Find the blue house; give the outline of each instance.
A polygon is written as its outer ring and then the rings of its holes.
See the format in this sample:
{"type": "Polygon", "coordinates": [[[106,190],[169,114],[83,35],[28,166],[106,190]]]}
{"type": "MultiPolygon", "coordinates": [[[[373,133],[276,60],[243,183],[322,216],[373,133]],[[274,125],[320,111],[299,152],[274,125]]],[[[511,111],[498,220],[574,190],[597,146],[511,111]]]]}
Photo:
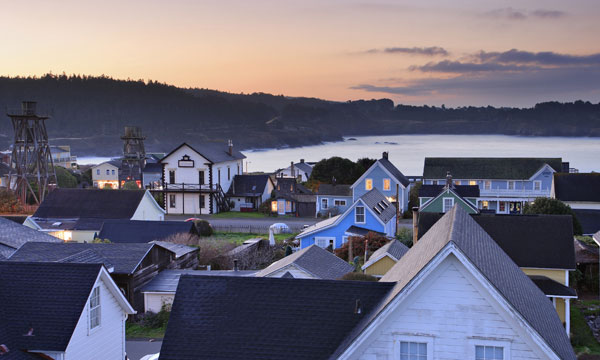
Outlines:
{"type": "Polygon", "coordinates": [[[319,216],[337,215],[343,213],[352,205],[353,201],[352,190],[350,185],[337,184],[320,184],[316,194],[317,198],[316,205],[316,215],[319,216]]]}
{"type": "Polygon", "coordinates": [[[334,249],[340,247],[347,241],[348,237],[362,231],[367,232],[371,231],[382,233],[388,236],[394,236],[396,229],[396,209],[394,205],[389,202],[383,194],[376,189],[372,189],[357,199],[343,214],[335,216],[308,227],[296,237],[300,240],[300,247],[305,248],[314,244],[323,248],[330,246],[334,249]]]}
{"type": "Polygon", "coordinates": [[[553,174],[563,171],[563,165],[568,170],[568,163],[563,164],[561,158],[425,158],[423,178],[423,185],[445,185],[447,174],[451,172],[455,185],[477,185],[480,190],[480,195],[477,199],[477,207],[481,210],[492,210],[499,214],[520,214],[525,203],[534,201],[538,197],[550,197],[551,193],[553,174]]]}
{"type": "Polygon", "coordinates": [[[410,184],[409,179],[400,172],[388,159],[388,152],[383,152],[382,158],[376,161],[351,187],[353,191],[353,200],[355,201],[365,194],[373,189],[377,189],[388,201],[398,206],[401,212],[407,211],[408,207],[410,184]]]}

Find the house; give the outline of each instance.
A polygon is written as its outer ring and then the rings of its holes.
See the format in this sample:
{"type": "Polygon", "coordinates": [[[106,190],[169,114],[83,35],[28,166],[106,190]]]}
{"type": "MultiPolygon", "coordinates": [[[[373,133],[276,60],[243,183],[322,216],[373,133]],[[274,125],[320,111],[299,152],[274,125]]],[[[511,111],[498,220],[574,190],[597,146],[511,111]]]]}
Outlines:
{"type": "Polygon", "coordinates": [[[72,155],[71,154],[71,150],[69,145],[50,145],[50,150],[54,166],[60,166],[69,169],[77,167],[77,157],[72,155]]]}
{"type": "Polygon", "coordinates": [[[251,278],[227,277],[181,276],[160,353],[160,360],[213,359],[436,359],[444,357],[455,359],[474,359],[476,354],[494,353],[501,359],[577,359],[568,337],[553,307],[544,294],[514,263],[490,237],[466,212],[456,206],[407,252],[379,282],[366,282],[255,277],[251,278]]]}
{"type": "Polygon", "coordinates": [[[73,243],[65,243],[61,244],[28,242],[24,245],[11,256],[8,260],[12,262],[43,262],[66,263],[99,263],[104,264],[113,280],[132,306],[139,311],[143,311],[143,296],[139,290],[161,271],[168,268],[177,268],[178,264],[175,252],[157,244],[118,244],[96,243],[91,244],[73,243]]]}
{"type": "Polygon", "coordinates": [[[315,164],[314,162],[307,162],[306,163],[304,159],[300,159],[300,162],[298,163],[291,162],[290,166],[284,169],[280,170],[276,172],[276,177],[294,178],[299,182],[305,182],[309,180],[313,168],[315,164]]]}
{"type": "Polygon", "coordinates": [[[369,191],[376,189],[386,197],[387,201],[398,207],[401,213],[408,209],[409,194],[411,182],[389,161],[389,156],[388,152],[384,152],[381,159],[377,160],[351,187],[353,191],[353,201],[355,201],[369,191]]]}
{"type": "Polygon", "coordinates": [[[365,274],[371,275],[380,278],[390,269],[394,266],[394,265],[409,249],[408,247],[399,241],[394,239],[389,242],[374,252],[364,264],[361,268],[365,274]]]}
{"type": "Polygon", "coordinates": [[[477,205],[477,199],[480,194],[478,185],[456,185],[452,180],[452,175],[448,173],[445,185],[422,185],[419,191],[419,199],[420,205],[419,212],[426,212],[445,213],[454,207],[454,204],[458,204],[466,211],[470,214],[474,214],[479,212],[477,205]]]}
{"type": "Polygon", "coordinates": [[[0,259],[4,259],[8,258],[25,243],[30,242],[39,242],[62,243],[62,240],[50,235],[40,232],[7,219],[0,217],[0,259]]]}
{"type": "Polygon", "coordinates": [[[280,215],[291,215],[303,217],[311,217],[315,215],[316,201],[316,197],[311,191],[301,184],[297,183],[296,179],[292,178],[278,177],[276,181],[274,196],[271,201],[271,212],[280,215]]]}
{"type": "Polygon", "coordinates": [[[119,173],[120,161],[116,160],[112,160],[96,165],[91,168],[93,187],[100,189],[119,189],[119,173]]]}
{"type": "Polygon", "coordinates": [[[269,266],[256,274],[256,276],[263,277],[279,277],[309,279],[327,279],[332,280],[339,279],[343,276],[353,271],[354,267],[342,259],[330,252],[316,245],[312,245],[278,260],[269,266]]]}
{"type": "Polygon", "coordinates": [[[59,360],[74,359],[97,359],[100,353],[102,359],[113,360],[121,360],[125,358],[125,321],[129,315],[136,314],[102,264],[44,263],[28,263],[0,262],[0,318],[0,343],[9,351],[4,354],[0,353],[1,359],[55,359],[59,360]]]}
{"type": "Polygon", "coordinates": [[[552,197],[560,200],[571,207],[582,226],[583,234],[590,236],[600,230],[600,173],[554,173],[552,188],[552,197]]]}
{"type": "Polygon", "coordinates": [[[394,236],[396,229],[396,209],[394,205],[389,202],[387,198],[376,189],[372,190],[364,194],[359,198],[342,214],[324,220],[306,228],[296,238],[300,240],[300,247],[303,249],[314,244],[325,249],[330,246],[334,249],[341,247],[347,241],[348,237],[355,234],[357,228],[361,229],[365,232],[373,231],[382,233],[388,236],[394,236]]]}
{"type": "Polygon", "coordinates": [[[271,197],[271,194],[275,187],[273,181],[269,175],[235,175],[231,184],[226,194],[226,197],[232,205],[231,210],[234,211],[256,211],[260,205],[271,197]]]}
{"type": "Polygon", "coordinates": [[[157,191],[164,193],[164,207],[168,214],[211,214],[230,210],[229,202],[225,198],[225,189],[230,187],[235,175],[241,175],[243,171],[243,160],[245,156],[233,148],[233,144],[230,140],[228,144],[206,142],[192,145],[187,143],[181,144],[160,160],[163,169],[162,178],[162,189],[157,191]]]}
{"type": "Polygon", "coordinates": [[[163,221],[165,212],[157,203],[149,191],[135,190],[100,190],[60,188],[49,193],[34,214],[25,220],[24,225],[57,237],[65,241],[75,241],[79,242],[92,241],[100,230],[104,221],[110,219],[145,220],[163,221]]]}
{"type": "MultiPolygon", "coordinates": [[[[569,272],[576,269],[575,253],[573,239],[572,217],[567,215],[471,215],[476,223],[487,232],[490,236],[503,250],[522,270],[528,276],[541,276],[554,283],[554,288],[560,288],[560,292],[545,293],[555,306],[560,319],[568,329],[570,325],[569,305],[571,300],[577,297],[575,292],[570,287],[569,272]]],[[[443,214],[425,213],[419,213],[418,232],[418,238],[426,235],[430,228],[441,218],[443,214]]]]}
{"type": "Polygon", "coordinates": [[[256,270],[219,270],[215,271],[197,270],[190,270],[175,269],[171,270],[165,270],[161,272],[140,290],[144,296],[144,312],[151,312],[158,313],[164,305],[168,306],[172,304],[175,296],[180,277],[184,275],[224,276],[231,276],[250,277],[255,275],[256,270]]]}
{"type": "Polygon", "coordinates": [[[180,234],[199,235],[196,227],[193,222],[173,221],[146,221],[119,219],[111,219],[104,221],[97,237],[103,240],[106,239],[113,243],[147,243],[153,240],[163,240],[175,235],[180,234]]]}
{"type": "Polygon", "coordinates": [[[352,190],[351,185],[337,184],[335,182],[332,184],[320,184],[316,194],[316,215],[321,216],[336,215],[345,212],[347,209],[353,202],[352,190]]]}

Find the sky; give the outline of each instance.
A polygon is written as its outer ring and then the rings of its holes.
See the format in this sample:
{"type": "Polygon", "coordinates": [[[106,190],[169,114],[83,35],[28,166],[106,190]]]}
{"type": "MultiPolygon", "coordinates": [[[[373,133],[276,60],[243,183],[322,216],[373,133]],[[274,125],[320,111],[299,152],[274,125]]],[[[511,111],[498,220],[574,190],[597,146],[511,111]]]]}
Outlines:
{"type": "Polygon", "coordinates": [[[417,1],[285,0],[182,0],[26,1],[0,0],[0,76],[38,76],[48,73],[106,75],[121,79],[150,79],[182,87],[206,88],[238,93],[266,92],[279,95],[315,97],[339,101],[388,97],[396,103],[456,106],[481,105],[528,107],[543,101],[572,101],[580,99],[600,103],[600,1],[564,0],[476,1],[442,0],[417,1]]]}

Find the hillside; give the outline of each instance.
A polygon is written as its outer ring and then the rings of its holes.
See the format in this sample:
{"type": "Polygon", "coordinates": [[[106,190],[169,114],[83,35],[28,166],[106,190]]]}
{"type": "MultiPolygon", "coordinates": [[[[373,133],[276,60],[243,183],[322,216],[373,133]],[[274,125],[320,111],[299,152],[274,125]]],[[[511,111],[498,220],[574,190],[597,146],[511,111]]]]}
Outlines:
{"type": "MultiPolygon", "coordinates": [[[[125,125],[140,125],[146,137],[146,148],[153,151],[166,151],[182,141],[225,140],[231,137],[239,148],[262,148],[305,145],[341,139],[342,136],[362,135],[447,133],[452,134],[496,134],[542,136],[600,136],[600,104],[578,101],[574,103],[547,102],[528,109],[483,107],[442,108],[438,107],[396,105],[389,99],[363,101],[335,102],[311,98],[294,98],[260,93],[250,94],[235,94],[203,89],[184,89],[159,83],[128,80],[116,80],[106,77],[67,76],[46,75],[40,78],[16,78],[0,77],[0,106],[8,112],[18,109],[22,100],[38,100],[38,113],[48,113],[52,118],[46,123],[52,144],[70,144],[77,155],[112,156],[120,153],[122,144],[119,137],[125,125]]],[[[5,149],[12,141],[12,127],[7,117],[0,123],[0,149],[5,149]]]]}

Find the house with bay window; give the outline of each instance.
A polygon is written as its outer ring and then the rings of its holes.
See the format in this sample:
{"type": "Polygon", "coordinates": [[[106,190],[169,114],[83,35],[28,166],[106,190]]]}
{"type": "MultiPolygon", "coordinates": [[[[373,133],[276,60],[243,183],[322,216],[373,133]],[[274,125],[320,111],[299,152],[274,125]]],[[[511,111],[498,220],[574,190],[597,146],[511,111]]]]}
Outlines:
{"type": "Polygon", "coordinates": [[[538,197],[550,197],[551,193],[553,174],[557,172],[568,171],[568,163],[563,163],[561,158],[480,158],[476,157],[454,158],[440,158],[426,157],[424,162],[423,185],[445,185],[447,173],[451,173],[455,185],[478,185],[480,192],[476,205],[479,210],[492,210],[499,214],[517,214],[522,213],[524,204],[532,201],[538,197]]]}
{"type": "Polygon", "coordinates": [[[230,210],[230,203],[226,198],[225,192],[229,189],[235,176],[243,174],[243,163],[244,155],[233,148],[233,142],[227,143],[204,142],[199,144],[183,143],[177,147],[160,160],[162,167],[162,186],[158,189],[152,189],[153,192],[159,192],[164,194],[164,207],[167,214],[211,214],[230,210]]]}

